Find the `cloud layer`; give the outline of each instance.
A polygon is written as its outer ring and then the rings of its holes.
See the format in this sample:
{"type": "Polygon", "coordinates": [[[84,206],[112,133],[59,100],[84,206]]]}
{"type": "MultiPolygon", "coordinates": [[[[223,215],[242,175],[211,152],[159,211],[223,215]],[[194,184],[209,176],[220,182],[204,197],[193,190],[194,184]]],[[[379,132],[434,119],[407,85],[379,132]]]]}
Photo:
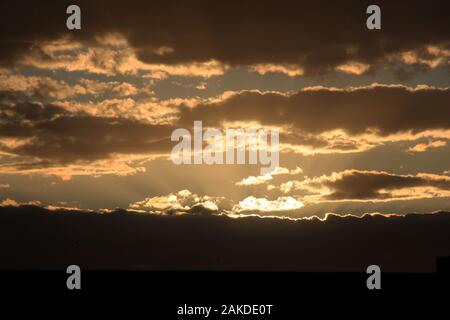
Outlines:
{"type": "Polygon", "coordinates": [[[301,181],[289,181],[280,185],[280,190],[286,193],[298,190],[304,191],[312,196],[305,196],[311,201],[363,200],[377,201],[400,200],[440,197],[450,197],[450,177],[445,175],[440,175],[420,173],[413,175],[407,175],[395,174],[379,171],[346,170],[346,171],[331,174],[331,175],[312,178],[307,177],[301,181]]]}
{"type": "MultiPolygon", "coordinates": [[[[257,66],[263,64],[274,64],[276,69],[284,68],[289,72],[293,65],[298,65],[306,74],[317,74],[338,69],[353,73],[366,72],[394,59],[423,68],[428,68],[440,63],[447,64],[447,54],[450,25],[446,14],[449,10],[448,1],[435,1],[432,6],[425,2],[395,1],[384,1],[376,3],[382,8],[382,32],[368,32],[365,25],[367,4],[322,2],[256,1],[219,3],[207,1],[194,1],[184,4],[173,1],[156,2],[136,1],[133,5],[119,1],[78,1],[83,13],[82,31],[71,34],[75,40],[88,44],[96,43],[98,39],[114,32],[125,36],[130,46],[136,53],[139,60],[146,63],[178,64],[210,61],[214,60],[227,65],[240,65],[257,66]],[[400,16],[406,16],[411,23],[406,23],[400,16]],[[108,15],[103,14],[108,7],[108,15]]],[[[63,21],[68,3],[60,2],[56,3],[50,2],[16,3],[2,6],[1,10],[5,13],[0,25],[2,45],[0,64],[7,66],[19,63],[34,47],[36,43],[58,39],[67,34],[63,21]],[[15,21],[27,21],[18,26],[15,21]]]]}

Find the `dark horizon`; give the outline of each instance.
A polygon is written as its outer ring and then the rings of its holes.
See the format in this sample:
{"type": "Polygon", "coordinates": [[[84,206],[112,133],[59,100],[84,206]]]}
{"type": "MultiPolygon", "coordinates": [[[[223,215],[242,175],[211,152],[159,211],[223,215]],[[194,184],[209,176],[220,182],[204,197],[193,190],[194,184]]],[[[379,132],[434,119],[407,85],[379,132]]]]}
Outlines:
{"type": "Polygon", "coordinates": [[[181,216],[165,216],[142,214],[120,210],[108,213],[98,213],[63,210],[49,210],[36,206],[0,207],[0,250],[2,254],[0,270],[60,270],[76,262],[85,270],[224,271],[359,272],[365,272],[367,265],[378,264],[384,272],[428,273],[436,271],[436,258],[450,255],[450,212],[387,217],[380,215],[358,217],[352,216],[342,217],[331,215],[324,221],[317,219],[293,221],[284,219],[251,217],[234,219],[226,216],[217,216],[205,211],[199,211],[181,216]]]}

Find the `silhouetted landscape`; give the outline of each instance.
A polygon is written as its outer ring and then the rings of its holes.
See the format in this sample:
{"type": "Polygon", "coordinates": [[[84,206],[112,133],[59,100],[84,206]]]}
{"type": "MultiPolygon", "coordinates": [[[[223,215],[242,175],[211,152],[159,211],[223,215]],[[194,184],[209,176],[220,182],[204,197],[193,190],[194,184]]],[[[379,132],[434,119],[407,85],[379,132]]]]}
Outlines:
{"type": "Polygon", "coordinates": [[[450,255],[450,213],[444,212],[429,214],[411,214],[403,217],[365,216],[361,218],[349,216],[343,217],[331,215],[324,221],[318,219],[294,221],[281,219],[251,217],[235,219],[203,213],[193,213],[182,216],[161,216],[128,212],[121,210],[110,213],[100,213],[64,210],[49,210],[36,206],[0,207],[0,249],[2,253],[0,264],[1,269],[60,269],[75,262],[86,269],[169,270],[302,271],[363,272],[368,265],[377,264],[386,272],[436,272],[436,257],[450,255]]]}

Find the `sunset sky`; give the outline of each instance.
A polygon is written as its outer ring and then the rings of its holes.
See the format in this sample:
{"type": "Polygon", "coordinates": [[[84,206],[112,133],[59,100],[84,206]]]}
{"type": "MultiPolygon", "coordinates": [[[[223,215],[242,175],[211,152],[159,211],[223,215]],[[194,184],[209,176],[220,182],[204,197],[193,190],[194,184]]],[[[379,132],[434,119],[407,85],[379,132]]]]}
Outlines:
{"type": "Polygon", "coordinates": [[[450,208],[450,25],[448,1],[422,2],[379,2],[382,12],[382,30],[366,29],[366,2],[276,1],[162,1],[75,1],[81,8],[81,30],[66,30],[67,1],[1,2],[0,38],[0,203],[4,206],[32,204],[44,207],[101,210],[125,209],[156,214],[181,214],[206,209],[212,214],[273,216],[293,218],[316,216],[323,218],[328,213],[343,215],[429,213],[450,208]],[[280,166],[271,174],[260,175],[260,165],[174,165],[169,156],[175,144],[169,138],[176,128],[192,129],[194,120],[202,120],[204,127],[276,128],[280,130],[280,166]]]}

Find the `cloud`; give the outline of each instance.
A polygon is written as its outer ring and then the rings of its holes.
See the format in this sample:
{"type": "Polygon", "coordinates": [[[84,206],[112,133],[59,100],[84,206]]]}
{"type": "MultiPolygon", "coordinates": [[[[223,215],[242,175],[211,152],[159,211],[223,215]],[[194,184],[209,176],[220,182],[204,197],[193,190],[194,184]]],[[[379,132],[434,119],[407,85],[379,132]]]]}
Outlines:
{"type": "MultiPolygon", "coordinates": [[[[424,86],[413,88],[397,85],[374,85],[341,89],[320,87],[308,88],[292,93],[250,91],[228,92],[216,97],[204,99],[170,99],[166,101],[151,100],[146,104],[129,97],[104,99],[98,102],[82,102],[68,101],[49,103],[18,95],[14,90],[0,92],[0,112],[2,116],[0,122],[1,152],[20,157],[32,157],[35,163],[71,164],[80,165],[87,162],[111,159],[117,155],[167,155],[173,146],[169,136],[175,128],[191,128],[195,120],[202,120],[205,127],[250,126],[278,127],[281,133],[280,142],[281,152],[295,152],[304,154],[361,152],[390,142],[409,141],[426,138],[439,141],[450,138],[450,116],[448,106],[450,99],[450,90],[424,86]]],[[[111,86],[111,82],[103,83],[88,80],[80,83],[96,92],[102,90],[103,86],[111,86]]],[[[267,176],[239,182],[244,185],[254,184],[271,178],[267,176]]],[[[119,91],[134,92],[134,86],[119,87],[119,91]]]]}
{"type": "Polygon", "coordinates": [[[62,164],[45,160],[14,161],[14,157],[12,161],[5,162],[0,165],[0,173],[5,174],[30,175],[55,176],[60,178],[65,181],[71,180],[73,176],[78,176],[99,177],[105,175],[127,176],[145,172],[146,168],[141,163],[152,159],[152,156],[125,156],[117,155],[107,159],[88,161],[79,161],[75,163],[66,163],[62,164]]]}
{"type": "Polygon", "coordinates": [[[166,196],[158,196],[149,198],[130,204],[129,209],[134,210],[160,214],[176,214],[176,215],[189,213],[208,212],[213,213],[211,212],[219,213],[226,209],[229,205],[224,197],[201,196],[194,194],[188,190],[181,190],[176,193],[172,193],[166,196]]]}
{"type": "Polygon", "coordinates": [[[4,156],[0,168],[1,173],[56,175],[67,179],[74,175],[89,175],[98,176],[104,174],[128,175],[143,171],[140,160],[167,154],[171,148],[170,134],[174,128],[166,124],[154,124],[141,122],[135,119],[127,119],[123,117],[89,115],[86,111],[71,110],[58,104],[39,102],[22,101],[12,94],[3,92],[3,100],[0,92],[0,151],[4,156]]]}
{"type": "Polygon", "coordinates": [[[432,148],[438,148],[443,147],[447,145],[446,141],[441,140],[437,140],[435,141],[431,141],[427,143],[421,143],[409,148],[408,150],[409,152],[418,153],[424,152],[432,148]]]}
{"type": "Polygon", "coordinates": [[[280,197],[274,200],[269,200],[265,198],[258,198],[250,196],[237,203],[223,197],[217,197],[205,195],[201,196],[188,190],[182,190],[177,192],[162,196],[148,197],[141,201],[134,202],[129,205],[128,209],[139,212],[145,212],[154,214],[171,215],[180,215],[202,213],[233,216],[256,214],[260,213],[265,216],[271,213],[278,214],[276,213],[290,211],[302,208],[305,205],[300,201],[291,197],[280,197]]]}
{"type": "Polygon", "coordinates": [[[300,66],[296,65],[288,65],[266,64],[257,64],[259,65],[254,65],[250,66],[250,70],[256,72],[261,75],[264,75],[268,73],[280,73],[288,75],[290,77],[296,77],[304,75],[304,71],[300,66]]]}
{"type": "Polygon", "coordinates": [[[272,91],[246,90],[231,92],[214,98],[199,100],[192,104],[180,105],[177,124],[184,127],[192,126],[193,121],[202,120],[205,126],[222,127],[244,126],[251,123],[253,126],[276,127],[280,130],[280,152],[293,152],[307,155],[363,152],[388,143],[404,141],[412,141],[423,138],[436,140],[450,139],[450,124],[445,116],[450,110],[446,107],[450,102],[450,90],[446,88],[438,88],[422,85],[411,87],[400,85],[386,85],[374,83],[366,86],[340,88],[326,87],[307,87],[298,91],[286,93],[272,91]]]}
{"type": "Polygon", "coordinates": [[[111,118],[90,116],[84,113],[72,113],[58,105],[45,103],[17,102],[10,104],[6,101],[0,106],[3,117],[0,122],[0,137],[11,138],[24,138],[28,139],[25,143],[12,146],[3,146],[3,151],[25,156],[38,157],[42,159],[53,159],[62,162],[67,162],[79,160],[96,160],[109,157],[113,153],[131,154],[136,153],[140,154],[147,153],[166,153],[171,145],[169,137],[174,127],[167,125],[154,125],[124,118],[111,118]]]}
{"type": "Polygon", "coordinates": [[[113,81],[108,82],[86,79],[81,79],[77,84],[70,84],[64,81],[54,79],[49,77],[25,76],[18,74],[12,74],[8,75],[0,75],[0,91],[17,93],[32,98],[37,98],[43,100],[53,99],[56,100],[62,100],[70,98],[74,98],[78,96],[89,95],[96,97],[102,95],[125,97],[135,95],[140,92],[150,93],[144,90],[139,90],[130,83],[113,81]]]}
{"type": "Polygon", "coordinates": [[[414,88],[398,85],[386,85],[374,84],[369,86],[353,87],[342,89],[318,87],[314,88],[308,88],[289,94],[274,92],[244,91],[238,92],[220,101],[216,102],[199,104],[194,108],[185,107],[181,109],[180,118],[180,124],[192,124],[194,120],[203,120],[204,125],[216,126],[222,122],[247,121],[257,121],[263,125],[284,126],[314,134],[340,129],[352,134],[359,134],[366,133],[370,129],[376,130],[379,134],[384,135],[410,131],[417,132],[434,129],[450,129],[450,115],[448,105],[450,101],[450,90],[423,86],[414,88]]]}
{"type": "MultiPolygon", "coordinates": [[[[145,78],[149,78],[161,80],[169,76],[198,77],[207,78],[214,76],[222,75],[228,70],[228,66],[215,60],[211,60],[200,62],[179,63],[177,64],[146,63],[138,59],[136,52],[128,43],[127,39],[124,36],[116,34],[106,34],[105,36],[93,39],[93,42],[87,45],[67,37],[56,39],[52,41],[40,42],[36,43],[29,51],[19,62],[21,68],[31,67],[50,71],[63,70],[69,72],[83,72],[111,77],[119,75],[136,75],[140,74],[145,78]]],[[[17,71],[21,69],[19,67],[11,69],[17,71]]]]}
{"type": "Polygon", "coordinates": [[[96,80],[88,79],[81,79],[80,82],[86,89],[88,93],[95,96],[102,95],[125,97],[135,95],[141,92],[150,93],[143,90],[137,88],[133,85],[129,83],[125,82],[112,81],[104,82],[96,80]]]}
{"type": "MultiPolygon", "coordinates": [[[[53,62],[54,54],[77,48],[67,43],[73,41],[89,46],[99,42],[106,47],[127,44],[136,55],[138,63],[157,65],[185,65],[215,61],[222,65],[240,66],[267,65],[300,65],[305,74],[317,74],[334,71],[338,68],[351,73],[368,72],[394,60],[408,64],[419,63],[428,68],[448,62],[449,38],[450,23],[446,14],[450,9],[447,1],[439,1],[431,6],[426,3],[399,1],[382,1],[377,3],[383,10],[383,32],[369,32],[365,26],[366,3],[348,4],[318,1],[309,3],[286,1],[274,1],[239,3],[221,3],[206,1],[191,1],[188,5],[170,1],[162,3],[150,3],[139,0],[134,7],[122,2],[81,1],[77,3],[87,14],[82,21],[87,27],[81,32],[71,34],[69,39],[61,39],[61,34],[67,34],[66,26],[57,19],[65,9],[65,3],[48,3],[24,4],[20,1],[1,8],[5,14],[2,20],[0,36],[2,51],[0,55],[0,65],[9,66],[20,64],[35,50],[37,44],[46,43],[46,50],[41,50],[40,65],[49,67],[53,62]],[[406,6],[410,25],[398,18],[405,14],[406,6]],[[47,44],[52,41],[58,41],[63,49],[55,50],[55,46],[47,44]],[[349,66],[371,66],[366,68],[342,67],[349,66]],[[126,37],[124,42],[117,37],[126,37]],[[103,11],[107,4],[108,12],[103,11]]],[[[99,72],[106,69],[114,69],[114,63],[123,61],[105,52],[99,55],[88,51],[73,64],[66,60],[67,68],[75,70],[82,65],[99,72]]]]}
{"type": "Polygon", "coordinates": [[[280,197],[275,200],[269,200],[265,198],[257,198],[253,196],[249,196],[243,200],[233,207],[233,210],[237,212],[247,211],[262,212],[274,212],[294,210],[302,208],[304,205],[302,202],[290,196],[286,197],[280,197]]]}
{"type": "Polygon", "coordinates": [[[7,198],[0,201],[0,209],[1,211],[1,207],[12,207],[29,206],[39,206],[41,205],[40,201],[35,200],[26,202],[20,203],[12,199],[8,198],[7,198]]]}
{"type": "Polygon", "coordinates": [[[5,199],[0,202],[0,206],[16,206],[20,205],[14,200],[9,198],[7,198],[5,199]]]}
{"type": "Polygon", "coordinates": [[[25,76],[17,74],[12,75],[0,75],[0,91],[5,91],[20,92],[30,96],[36,96],[55,99],[64,99],[78,95],[84,95],[88,93],[88,91],[85,87],[78,85],[70,85],[63,81],[54,79],[49,77],[25,76]]]}
{"type": "Polygon", "coordinates": [[[435,68],[441,65],[448,65],[450,62],[450,50],[442,48],[435,46],[426,46],[426,47],[414,50],[403,52],[396,58],[399,59],[406,64],[411,65],[424,65],[430,68],[435,68]]]}
{"type": "Polygon", "coordinates": [[[268,181],[272,180],[274,175],[295,175],[303,172],[302,168],[297,167],[294,169],[290,170],[286,168],[282,167],[276,167],[273,171],[260,176],[250,176],[241,180],[236,183],[237,186],[246,186],[263,184],[268,181]]]}
{"type": "Polygon", "coordinates": [[[74,100],[58,102],[58,105],[74,115],[78,115],[82,114],[88,116],[115,119],[123,119],[138,122],[142,124],[153,125],[170,125],[176,123],[177,115],[177,106],[182,103],[196,103],[198,99],[177,99],[159,100],[153,96],[146,99],[136,99],[135,97],[111,98],[100,99],[99,101],[78,101],[74,100]]]}
{"type": "Polygon", "coordinates": [[[310,202],[345,201],[353,200],[370,201],[386,201],[419,199],[439,197],[450,197],[450,176],[421,173],[413,175],[405,175],[389,173],[382,171],[346,170],[344,171],[312,178],[307,177],[302,181],[290,181],[282,184],[278,187],[282,192],[287,193],[297,190],[305,191],[308,194],[302,198],[306,203],[310,202]]]}
{"type": "Polygon", "coordinates": [[[370,65],[360,63],[356,62],[348,62],[350,63],[343,64],[336,67],[336,70],[340,71],[344,73],[359,75],[363,74],[370,69],[370,65]]]}

